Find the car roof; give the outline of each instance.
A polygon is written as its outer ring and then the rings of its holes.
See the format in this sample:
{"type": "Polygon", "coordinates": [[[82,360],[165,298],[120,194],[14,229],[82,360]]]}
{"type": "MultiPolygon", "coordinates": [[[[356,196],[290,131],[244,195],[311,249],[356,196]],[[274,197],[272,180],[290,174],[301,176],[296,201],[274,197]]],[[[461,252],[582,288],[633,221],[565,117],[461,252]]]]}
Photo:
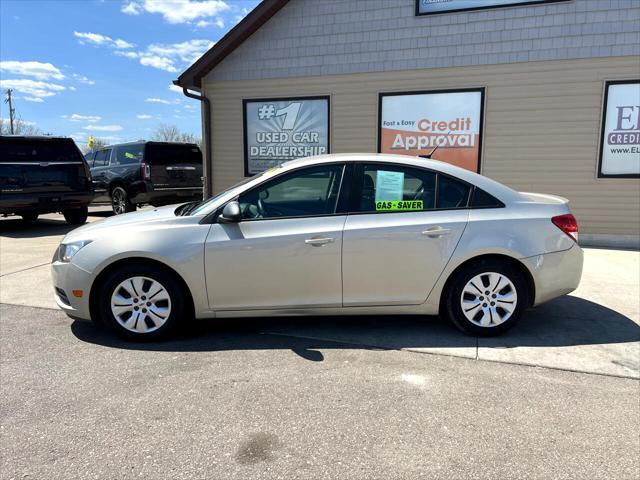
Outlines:
{"type": "Polygon", "coordinates": [[[516,191],[498,182],[480,174],[441,161],[414,156],[394,154],[354,153],[346,153],[342,154],[330,154],[303,158],[290,161],[281,165],[283,171],[304,166],[308,166],[336,162],[391,163],[432,170],[452,176],[477,186],[500,199],[504,202],[521,200],[521,195],[516,191]]]}
{"type": "Polygon", "coordinates": [[[133,145],[149,144],[160,145],[183,145],[192,147],[194,146],[198,146],[196,143],[178,142],[156,141],[152,140],[140,140],[134,141],[112,144],[106,145],[104,147],[100,147],[99,149],[110,148],[122,146],[133,145]]]}

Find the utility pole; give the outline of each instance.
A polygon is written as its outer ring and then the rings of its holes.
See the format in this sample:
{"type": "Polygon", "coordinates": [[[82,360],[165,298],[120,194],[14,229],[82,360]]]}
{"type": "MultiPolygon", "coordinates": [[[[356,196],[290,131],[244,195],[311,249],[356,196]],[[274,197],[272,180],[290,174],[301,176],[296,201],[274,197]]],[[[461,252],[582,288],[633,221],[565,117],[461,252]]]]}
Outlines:
{"type": "Polygon", "coordinates": [[[6,93],[7,98],[5,99],[5,103],[8,103],[9,107],[10,127],[10,131],[13,136],[14,132],[14,125],[15,109],[13,108],[12,101],[12,89],[8,89],[7,88],[6,93]]]}

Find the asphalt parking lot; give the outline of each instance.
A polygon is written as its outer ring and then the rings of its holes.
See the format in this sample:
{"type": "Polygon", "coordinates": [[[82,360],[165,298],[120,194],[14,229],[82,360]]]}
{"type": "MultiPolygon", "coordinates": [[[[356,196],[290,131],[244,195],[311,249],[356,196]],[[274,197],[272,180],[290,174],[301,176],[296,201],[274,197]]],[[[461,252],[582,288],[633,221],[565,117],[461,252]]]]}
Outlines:
{"type": "MultiPolygon", "coordinates": [[[[69,229],[58,215],[48,215],[32,227],[10,219],[0,220],[0,478],[507,478],[638,478],[640,474],[640,401],[640,252],[586,248],[583,282],[576,292],[530,311],[520,324],[503,337],[487,340],[464,336],[438,318],[390,317],[297,318],[202,321],[189,326],[171,341],[141,345],[126,343],[87,322],[72,321],[54,307],[49,277],[49,262],[60,239],[69,229]]],[[[103,218],[107,212],[92,208],[90,220],[103,218]]]]}

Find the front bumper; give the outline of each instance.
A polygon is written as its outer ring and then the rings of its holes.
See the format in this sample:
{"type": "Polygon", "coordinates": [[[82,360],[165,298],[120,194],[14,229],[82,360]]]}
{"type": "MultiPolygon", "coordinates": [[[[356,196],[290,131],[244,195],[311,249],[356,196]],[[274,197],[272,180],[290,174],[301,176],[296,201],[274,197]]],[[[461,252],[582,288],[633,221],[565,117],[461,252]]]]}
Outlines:
{"type": "Polygon", "coordinates": [[[93,275],[89,272],[83,270],[72,263],[62,262],[56,260],[52,263],[51,268],[52,282],[54,289],[55,300],[58,306],[68,315],[74,318],[86,319],[90,319],[89,297],[93,281],[93,275]],[[82,296],[78,297],[73,294],[74,290],[82,290],[82,296]]]}
{"type": "Polygon", "coordinates": [[[536,289],[535,296],[534,305],[538,305],[552,299],[569,293],[575,290],[579,285],[582,273],[583,265],[583,250],[576,244],[569,249],[562,251],[538,255],[523,259],[533,276],[536,289]]]}

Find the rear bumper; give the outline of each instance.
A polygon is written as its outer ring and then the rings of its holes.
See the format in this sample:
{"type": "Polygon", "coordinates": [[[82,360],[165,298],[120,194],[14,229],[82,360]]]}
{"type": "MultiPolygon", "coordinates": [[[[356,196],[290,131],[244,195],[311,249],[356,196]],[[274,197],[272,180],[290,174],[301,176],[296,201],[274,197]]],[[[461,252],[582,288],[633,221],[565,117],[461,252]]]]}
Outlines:
{"type": "Polygon", "coordinates": [[[93,198],[93,192],[82,192],[80,193],[62,193],[58,194],[52,193],[44,193],[39,195],[33,194],[11,194],[3,193],[0,197],[0,214],[3,215],[36,213],[40,214],[58,212],[89,205],[93,198]]]}
{"type": "Polygon", "coordinates": [[[582,273],[583,265],[583,250],[576,244],[569,249],[564,251],[549,253],[523,259],[522,261],[526,264],[533,276],[536,291],[535,296],[534,305],[538,305],[552,299],[569,293],[575,290],[579,285],[582,273]]]}
{"type": "Polygon", "coordinates": [[[149,185],[144,191],[137,192],[130,200],[134,203],[148,203],[156,205],[179,203],[197,200],[202,200],[203,190],[202,186],[196,187],[172,187],[160,188],[149,185]]]}

